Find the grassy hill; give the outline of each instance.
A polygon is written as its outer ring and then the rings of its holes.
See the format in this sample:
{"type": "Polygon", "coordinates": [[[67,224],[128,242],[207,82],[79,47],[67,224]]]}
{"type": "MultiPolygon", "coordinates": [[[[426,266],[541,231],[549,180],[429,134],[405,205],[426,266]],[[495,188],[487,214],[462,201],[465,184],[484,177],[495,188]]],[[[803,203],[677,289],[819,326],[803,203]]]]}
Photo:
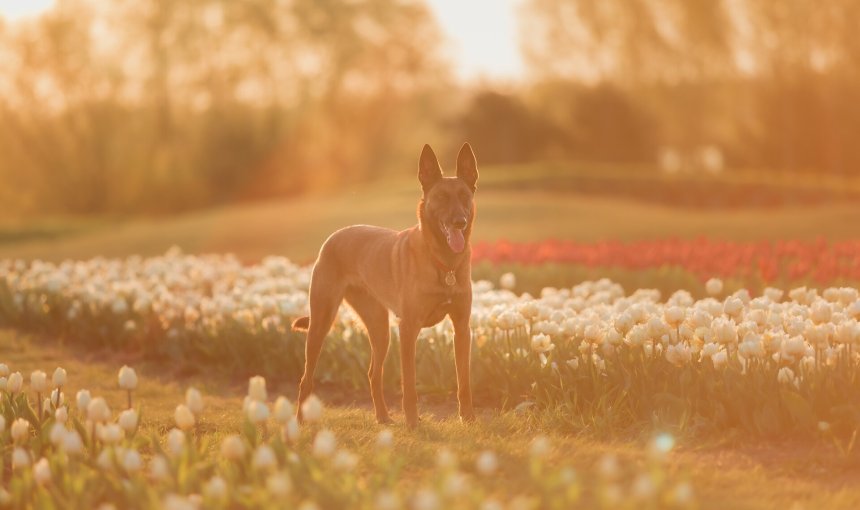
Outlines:
{"type": "MultiPolygon", "coordinates": [[[[42,258],[50,260],[136,254],[149,255],[161,253],[174,244],[189,252],[233,252],[249,262],[274,253],[299,261],[311,261],[323,240],[337,228],[357,223],[374,224],[399,229],[414,225],[418,183],[406,178],[347,188],[334,193],[218,208],[163,218],[63,220],[20,227],[0,227],[0,257],[42,258]]],[[[844,199],[827,204],[774,208],[722,209],[679,207],[671,195],[660,201],[630,198],[628,189],[639,181],[620,179],[616,172],[602,181],[629,188],[619,196],[593,191],[584,193],[574,187],[581,174],[565,174],[553,167],[484,167],[478,193],[478,216],[474,234],[475,240],[534,240],[556,238],[586,241],[606,239],[624,240],[703,236],[739,240],[824,237],[833,239],[856,238],[860,209],[844,199]]],[[[715,193],[729,181],[720,181],[715,193]]]]}

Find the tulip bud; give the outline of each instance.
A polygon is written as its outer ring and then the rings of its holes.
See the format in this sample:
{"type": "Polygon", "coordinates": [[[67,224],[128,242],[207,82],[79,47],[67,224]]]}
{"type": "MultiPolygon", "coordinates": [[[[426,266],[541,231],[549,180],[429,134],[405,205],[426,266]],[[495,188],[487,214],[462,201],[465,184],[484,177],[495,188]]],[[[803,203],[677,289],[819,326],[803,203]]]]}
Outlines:
{"type": "Polygon", "coordinates": [[[16,447],[13,452],[12,459],[12,464],[13,470],[17,470],[25,468],[30,465],[30,458],[29,454],[24,448],[16,447]]]}
{"type": "Polygon", "coordinates": [[[12,394],[16,394],[20,392],[23,386],[23,377],[20,372],[15,372],[8,376],[7,385],[7,391],[12,394]]]}
{"type": "Polygon", "coordinates": [[[476,468],[479,473],[483,475],[490,475],[494,473],[498,466],[498,461],[496,455],[490,451],[483,451],[478,457],[476,464],[476,468]]]}
{"type": "Polygon", "coordinates": [[[87,406],[87,415],[89,420],[96,423],[110,421],[111,413],[103,397],[97,397],[92,399],[87,406]]]}
{"type": "Polygon", "coordinates": [[[118,376],[118,383],[120,388],[126,390],[132,390],[136,389],[138,382],[138,378],[136,373],[134,369],[125,365],[120,369],[118,376]]]}
{"type": "Polygon", "coordinates": [[[185,447],[185,434],[180,430],[176,428],[172,428],[168,434],[167,441],[168,450],[172,455],[177,456],[181,454],[185,447]]]}
{"type": "Polygon", "coordinates": [[[82,413],[86,412],[88,408],[91,398],[90,391],[83,389],[77,392],[76,397],[76,403],[78,411],[82,413]]]}
{"type": "Polygon", "coordinates": [[[199,416],[202,412],[204,407],[203,400],[200,392],[192,387],[187,389],[186,394],[186,405],[195,416],[199,416]]]}
{"type": "Polygon", "coordinates": [[[258,401],[251,401],[248,407],[247,415],[249,420],[253,423],[257,424],[265,422],[269,416],[269,408],[265,403],[258,401]]]}
{"type": "Polygon", "coordinates": [[[277,465],[276,457],[271,447],[266,444],[262,444],[254,453],[252,461],[252,465],[255,469],[262,470],[269,470],[274,469],[277,465]]]}
{"type": "Polygon", "coordinates": [[[12,423],[11,430],[11,436],[14,442],[18,443],[22,442],[29,437],[30,422],[22,418],[18,418],[12,423]]]}
{"type": "Polygon", "coordinates": [[[237,435],[230,435],[223,440],[221,446],[221,456],[232,461],[240,461],[245,455],[246,450],[244,441],[237,435]]]}
{"type": "Polygon", "coordinates": [[[293,417],[294,411],[293,404],[286,398],[281,396],[275,401],[274,412],[274,417],[276,422],[280,424],[285,424],[293,417]]]}
{"type": "Polygon", "coordinates": [[[128,409],[121,412],[119,416],[118,423],[119,425],[126,433],[131,434],[135,432],[137,428],[138,422],[138,414],[136,410],[132,409],[128,409]]]}
{"type": "Polygon", "coordinates": [[[58,366],[54,372],[52,378],[52,382],[55,387],[63,386],[66,384],[67,376],[66,370],[58,366]]]}
{"type": "Polygon", "coordinates": [[[256,376],[249,379],[249,383],[248,396],[253,400],[261,402],[265,402],[267,399],[266,382],[264,378],[260,376],[256,376]]]}
{"type": "Polygon", "coordinates": [[[321,458],[330,457],[334,452],[337,445],[335,436],[330,430],[324,429],[317,433],[313,443],[312,450],[314,455],[321,458]]]}
{"type": "Polygon", "coordinates": [[[186,405],[181,404],[176,407],[174,416],[177,426],[180,430],[186,431],[194,427],[196,421],[194,415],[186,405]]]}
{"type": "Polygon", "coordinates": [[[43,393],[47,388],[47,378],[46,373],[40,370],[36,370],[30,374],[30,384],[33,391],[39,393],[43,393]]]}
{"type": "Polygon", "coordinates": [[[50,466],[46,458],[42,458],[33,466],[33,474],[35,482],[40,485],[45,485],[51,482],[51,473],[50,466]]]}

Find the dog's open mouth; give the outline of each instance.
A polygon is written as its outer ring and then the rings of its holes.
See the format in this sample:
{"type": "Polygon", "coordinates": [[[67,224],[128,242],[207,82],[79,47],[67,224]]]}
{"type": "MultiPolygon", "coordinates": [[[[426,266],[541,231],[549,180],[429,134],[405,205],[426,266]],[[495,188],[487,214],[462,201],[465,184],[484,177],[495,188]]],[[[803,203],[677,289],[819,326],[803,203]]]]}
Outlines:
{"type": "Polygon", "coordinates": [[[451,227],[442,222],[441,226],[446,238],[447,243],[453,252],[457,253],[461,253],[465,246],[464,230],[451,227]]]}

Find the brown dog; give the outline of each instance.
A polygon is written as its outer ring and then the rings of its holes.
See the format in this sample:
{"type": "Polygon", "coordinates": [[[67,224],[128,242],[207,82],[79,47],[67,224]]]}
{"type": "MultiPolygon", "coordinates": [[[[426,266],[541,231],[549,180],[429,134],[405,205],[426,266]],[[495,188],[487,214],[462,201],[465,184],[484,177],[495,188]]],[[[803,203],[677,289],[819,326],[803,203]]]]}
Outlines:
{"type": "MultiPolygon", "coordinates": [[[[464,144],[457,157],[457,177],[443,177],[442,170],[432,149],[426,144],[420,156],[418,177],[424,192],[418,206],[418,225],[400,232],[374,226],[358,225],[347,227],[332,234],[324,243],[314,266],[309,290],[310,316],[297,319],[293,324],[293,329],[308,330],[305,369],[300,385],[298,403],[302,403],[312,393],[314,373],[324,339],[331,327],[340,304],[344,298],[365,323],[371,345],[371,362],[368,375],[378,423],[391,423],[383,393],[383,365],[389,346],[389,309],[399,317],[403,405],[407,424],[413,428],[418,422],[415,357],[416,343],[420,328],[433,326],[449,315],[454,325],[454,344],[460,418],[466,421],[474,420],[470,384],[470,355],[471,341],[470,318],[472,298],[469,237],[475,215],[474,198],[478,176],[476,159],[469,144],[464,144]]],[[[298,405],[298,419],[301,420],[301,405],[298,405]]]]}

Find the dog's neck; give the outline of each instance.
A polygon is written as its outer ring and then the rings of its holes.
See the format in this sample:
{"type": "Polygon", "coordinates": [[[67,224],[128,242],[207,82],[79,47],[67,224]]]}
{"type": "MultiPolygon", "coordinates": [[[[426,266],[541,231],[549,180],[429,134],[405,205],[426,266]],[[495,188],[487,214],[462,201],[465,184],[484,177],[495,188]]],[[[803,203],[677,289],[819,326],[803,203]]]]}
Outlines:
{"type": "Polygon", "coordinates": [[[446,271],[456,271],[463,263],[468,261],[471,253],[470,239],[471,229],[471,220],[464,231],[465,243],[463,251],[459,253],[454,253],[449,247],[441,231],[434,225],[432,221],[427,221],[423,197],[418,205],[418,228],[421,233],[422,238],[427,245],[431,256],[434,260],[435,264],[446,271]]]}

